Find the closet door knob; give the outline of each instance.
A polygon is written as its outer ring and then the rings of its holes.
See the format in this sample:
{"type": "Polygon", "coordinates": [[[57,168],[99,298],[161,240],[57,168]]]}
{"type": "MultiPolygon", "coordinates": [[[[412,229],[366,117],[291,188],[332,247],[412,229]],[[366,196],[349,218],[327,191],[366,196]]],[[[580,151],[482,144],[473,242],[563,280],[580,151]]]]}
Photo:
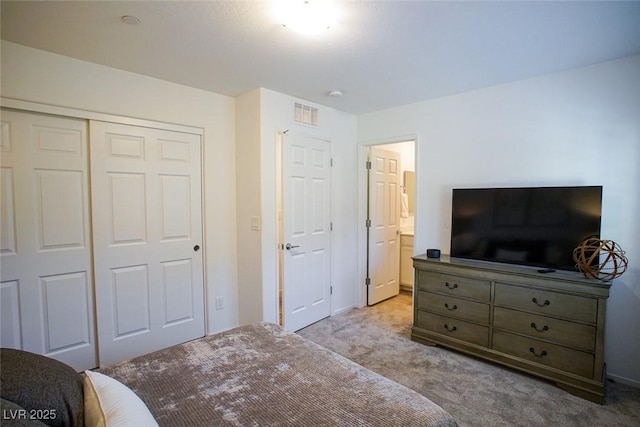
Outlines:
{"type": "Polygon", "coordinates": [[[195,245],[193,248],[195,252],[199,251],[200,247],[199,245],[195,245]]]}

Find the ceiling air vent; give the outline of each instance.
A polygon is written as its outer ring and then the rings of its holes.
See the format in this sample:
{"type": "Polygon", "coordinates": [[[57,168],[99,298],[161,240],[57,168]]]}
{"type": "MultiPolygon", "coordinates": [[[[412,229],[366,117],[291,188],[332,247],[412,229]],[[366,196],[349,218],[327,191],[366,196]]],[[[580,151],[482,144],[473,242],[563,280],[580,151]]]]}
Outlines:
{"type": "Polygon", "coordinates": [[[294,119],[296,122],[305,124],[313,126],[318,126],[318,109],[310,106],[299,103],[295,103],[294,112],[294,119]]]}

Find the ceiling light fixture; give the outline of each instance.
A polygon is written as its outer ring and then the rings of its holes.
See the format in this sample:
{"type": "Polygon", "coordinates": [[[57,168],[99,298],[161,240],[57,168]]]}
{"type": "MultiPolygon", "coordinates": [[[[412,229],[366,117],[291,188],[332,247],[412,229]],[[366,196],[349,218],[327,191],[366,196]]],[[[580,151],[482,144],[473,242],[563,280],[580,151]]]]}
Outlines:
{"type": "Polygon", "coordinates": [[[310,35],[319,33],[327,30],[337,23],[338,15],[337,10],[330,0],[280,0],[277,4],[276,14],[283,26],[297,32],[310,35]]]}
{"type": "Polygon", "coordinates": [[[328,95],[331,97],[342,97],[343,95],[343,91],[341,90],[333,90],[328,93],[328,95]]]}

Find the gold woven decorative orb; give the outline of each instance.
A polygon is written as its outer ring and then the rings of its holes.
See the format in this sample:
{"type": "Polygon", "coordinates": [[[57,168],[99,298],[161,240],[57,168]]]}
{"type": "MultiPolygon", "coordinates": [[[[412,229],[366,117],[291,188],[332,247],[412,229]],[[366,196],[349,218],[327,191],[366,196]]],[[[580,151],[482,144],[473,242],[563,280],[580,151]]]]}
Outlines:
{"type": "Polygon", "coordinates": [[[610,240],[602,240],[595,238],[588,238],[579,244],[573,251],[573,259],[576,263],[576,267],[588,278],[592,278],[604,281],[609,281],[623,274],[627,270],[628,262],[625,253],[618,244],[610,240]]]}

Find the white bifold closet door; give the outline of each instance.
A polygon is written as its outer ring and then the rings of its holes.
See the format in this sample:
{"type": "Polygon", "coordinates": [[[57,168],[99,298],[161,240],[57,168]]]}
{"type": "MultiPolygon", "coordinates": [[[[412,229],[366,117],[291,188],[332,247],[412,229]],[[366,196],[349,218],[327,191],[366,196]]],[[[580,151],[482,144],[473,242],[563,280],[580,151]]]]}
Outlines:
{"type": "Polygon", "coordinates": [[[94,301],[91,245],[87,131],[87,121],[2,110],[2,119],[0,149],[1,162],[0,233],[0,305],[1,347],[21,349],[55,358],[80,370],[97,367],[97,354],[94,323],[94,301]]]}
{"type": "Polygon", "coordinates": [[[90,121],[91,162],[91,191],[93,214],[97,319],[100,366],[105,365],[204,336],[204,309],[201,208],[201,140],[199,135],[103,122],[90,121]]]}

